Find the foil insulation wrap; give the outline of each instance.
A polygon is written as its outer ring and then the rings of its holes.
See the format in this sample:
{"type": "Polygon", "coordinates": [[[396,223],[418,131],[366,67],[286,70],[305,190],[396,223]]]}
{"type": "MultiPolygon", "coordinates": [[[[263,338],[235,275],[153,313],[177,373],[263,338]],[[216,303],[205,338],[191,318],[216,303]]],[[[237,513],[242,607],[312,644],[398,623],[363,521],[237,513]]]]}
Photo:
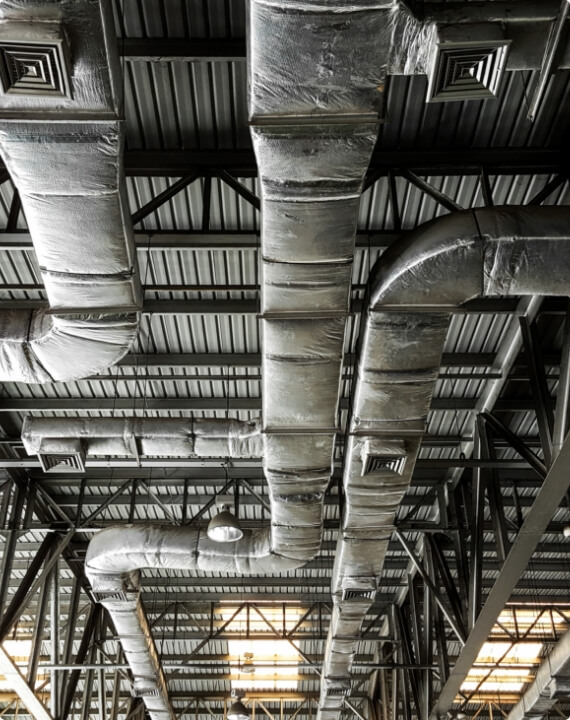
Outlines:
{"type": "Polygon", "coordinates": [[[391,1],[352,3],[321,1],[280,1],[254,0],[250,6],[249,54],[252,60],[249,67],[250,113],[253,117],[274,116],[281,119],[285,116],[338,115],[370,116],[375,119],[383,108],[383,94],[388,58],[387,13],[396,3],[391,1]]]}
{"type": "MultiPolygon", "coordinates": [[[[243,537],[235,543],[217,543],[210,540],[205,533],[188,527],[150,525],[144,526],[123,526],[100,531],[90,542],[85,562],[86,575],[96,596],[103,604],[111,616],[134,678],[132,694],[142,697],[152,720],[164,720],[175,717],[168,695],[166,682],[147,617],[139,595],[141,569],[223,572],[234,575],[267,574],[292,570],[303,565],[307,558],[295,559],[275,555],[271,548],[271,531],[245,531],[243,537]]],[[[320,508],[316,515],[307,510],[300,523],[317,521],[316,538],[320,540],[320,508]]],[[[295,537],[296,544],[305,532],[302,526],[295,537]]],[[[315,538],[314,529],[309,525],[311,537],[315,538]]]]}
{"type": "Polygon", "coordinates": [[[23,421],[22,438],[28,455],[41,455],[42,445],[46,440],[72,438],[80,440],[87,456],[116,456],[137,457],[142,455],[164,457],[224,457],[241,458],[262,457],[263,445],[259,423],[250,421],[244,422],[231,419],[167,418],[156,419],[140,418],[37,418],[28,415],[23,421]]]}
{"type": "MultiPolygon", "coordinates": [[[[392,29],[390,18],[395,2],[342,2],[335,0],[252,0],[250,7],[251,31],[249,35],[250,116],[262,194],[261,269],[263,429],[266,441],[264,467],[272,499],[273,547],[278,554],[312,557],[319,551],[322,528],[322,496],[331,476],[347,318],[350,307],[350,292],[357,217],[363,182],[376,141],[378,119],[382,116],[384,88],[392,29]]],[[[340,688],[324,672],[322,685],[325,698],[340,688]]],[[[331,658],[345,651],[335,636],[327,653],[331,658]]],[[[349,642],[348,656],[354,655],[353,643],[349,642]]],[[[319,714],[329,707],[321,704],[319,714]]]]}
{"type": "Polygon", "coordinates": [[[101,601],[112,619],[117,632],[121,637],[121,644],[125,657],[131,668],[134,676],[131,692],[134,697],[142,697],[153,720],[175,720],[176,716],[169,702],[167,686],[159,655],[146,614],[137,593],[130,592],[129,595],[111,596],[101,601]]]}
{"type": "Polygon", "coordinates": [[[393,8],[390,19],[392,35],[391,40],[391,49],[389,63],[389,75],[406,75],[427,74],[434,51],[437,47],[437,24],[433,20],[424,22],[413,16],[402,2],[393,8]]]}
{"type": "MultiPolygon", "coordinates": [[[[321,690],[321,705],[329,714],[332,708],[342,709],[342,698],[327,696],[327,683],[349,682],[352,656],[367,609],[366,603],[352,605],[360,587],[360,597],[379,583],[387,547],[401,501],[409,487],[434,390],[452,308],[476,297],[510,294],[521,295],[570,295],[570,276],[563,271],[570,266],[570,209],[563,207],[500,207],[452,214],[424,226],[391,246],[372,269],[357,352],[357,363],[343,477],[345,509],[335,560],[332,585],[335,611],[340,619],[351,608],[350,621],[340,633],[338,623],[331,623],[323,672],[326,680],[321,690]]],[[[522,720],[525,715],[519,714],[509,720],[522,720]]]]}
{"type": "Polygon", "coordinates": [[[327,126],[320,122],[315,125],[284,127],[254,127],[252,131],[259,168],[263,202],[262,223],[262,394],[265,441],[264,469],[270,490],[272,514],[272,547],[278,555],[311,559],[319,550],[322,532],[323,494],[331,476],[336,417],[350,285],[358,203],[363,179],[376,138],[376,126],[369,123],[327,126]]]}
{"type": "Polygon", "coordinates": [[[120,71],[116,50],[113,20],[108,3],[79,2],[3,2],[0,8],[0,41],[54,43],[56,38],[69,47],[69,64],[59,68],[59,78],[69,69],[69,95],[48,94],[4,93],[0,105],[0,153],[19,194],[32,238],[50,309],[40,308],[29,313],[5,314],[0,323],[0,381],[43,382],[76,380],[105,370],[125,355],[138,331],[138,310],[142,303],[132,227],[127,203],[122,162],[123,138],[120,71]]]}
{"type": "Polygon", "coordinates": [[[191,571],[211,571],[243,574],[282,572],[302,565],[303,561],[277,557],[271,550],[269,529],[261,531],[245,531],[242,539],[234,543],[217,543],[209,539],[206,533],[186,526],[153,525],[135,526],[124,525],[107,529],[94,536],[89,546],[85,565],[87,575],[95,592],[113,593],[139,587],[138,574],[141,569],[171,569],[191,571]]]}

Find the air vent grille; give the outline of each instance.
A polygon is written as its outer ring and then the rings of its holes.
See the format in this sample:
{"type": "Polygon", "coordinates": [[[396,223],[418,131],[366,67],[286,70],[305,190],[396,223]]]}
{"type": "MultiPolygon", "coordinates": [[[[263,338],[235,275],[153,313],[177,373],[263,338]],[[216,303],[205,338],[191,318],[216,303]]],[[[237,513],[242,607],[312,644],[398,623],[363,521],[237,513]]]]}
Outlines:
{"type": "Polygon", "coordinates": [[[326,695],[330,697],[347,697],[350,693],[350,685],[346,684],[335,684],[327,687],[326,691],[326,695]]]}
{"type": "Polygon", "coordinates": [[[51,96],[70,97],[70,87],[65,60],[63,43],[45,44],[10,42],[2,42],[0,46],[0,77],[5,94],[14,94],[30,96],[51,96]]]}
{"type": "Polygon", "coordinates": [[[121,591],[110,594],[109,593],[93,591],[93,597],[96,602],[113,601],[123,601],[125,602],[133,599],[133,594],[128,594],[125,592],[121,591]]]}
{"type": "Polygon", "coordinates": [[[85,472],[84,456],[80,452],[65,454],[61,453],[55,454],[39,454],[39,458],[44,472],[53,472],[70,473],[85,472]]]}
{"type": "Polygon", "coordinates": [[[356,600],[374,600],[376,594],[376,590],[372,589],[362,589],[353,588],[349,589],[343,590],[343,600],[347,601],[356,600]]]}
{"type": "Polygon", "coordinates": [[[398,475],[402,475],[406,460],[406,455],[368,455],[366,459],[365,474],[386,471],[392,472],[398,475]]]}
{"type": "Polygon", "coordinates": [[[144,698],[157,697],[159,696],[159,692],[158,688],[139,688],[134,686],[131,691],[131,696],[138,698],[144,698]]]}
{"type": "Polygon", "coordinates": [[[474,46],[454,47],[439,46],[435,64],[430,77],[429,100],[439,102],[489,98],[496,97],[505,66],[508,47],[507,43],[489,43],[474,46]]]}

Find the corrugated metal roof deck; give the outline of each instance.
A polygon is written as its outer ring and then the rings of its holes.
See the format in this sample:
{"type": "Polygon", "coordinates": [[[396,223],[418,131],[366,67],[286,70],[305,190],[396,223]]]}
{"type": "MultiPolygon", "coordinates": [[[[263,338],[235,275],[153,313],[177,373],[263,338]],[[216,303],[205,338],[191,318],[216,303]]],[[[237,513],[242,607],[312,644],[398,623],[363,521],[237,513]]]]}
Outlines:
{"type": "MultiPolygon", "coordinates": [[[[146,313],[132,358],[103,376],[65,385],[29,386],[5,383],[0,392],[7,408],[12,400],[50,400],[49,411],[40,403],[36,415],[147,416],[255,417],[259,410],[259,328],[255,311],[217,313],[216,302],[258,301],[258,247],[196,249],[191,238],[204,232],[237,233],[259,233],[259,213],[218,176],[206,181],[202,176],[137,224],[138,253],[146,300],[181,301],[179,311],[146,313]],[[216,408],[192,410],[183,405],[202,399],[217,399],[216,408]],[[173,233],[173,247],[153,247],[154,235],[173,233]],[[204,227],[205,182],[211,182],[208,222],[204,227]],[[156,355],[189,356],[181,366],[166,358],[153,365],[156,355]],[[230,354],[251,355],[245,366],[233,366],[230,354]],[[255,409],[236,409],[234,400],[256,400],[255,409]],[[208,364],[192,364],[191,355],[209,354],[208,364]],[[71,410],[59,409],[57,400],[78,400],[71,410]],[[195,300],[203,302],[189,313],[183,304],[195,300]],[[184,248],[174,246],[181,234],[188,234],[184,248]]],[[[246,67],[244,61],[200,62],[123,60],[128,150],[229,150],[251,148],[247,124],[246,67]]],[[[533,124],[526,119],[526,101],[537,79],[537,72],[508,72],[499,100],[425,105],[426,78],[391,77],[387,87],[386,122],[380,129],[379,149],[421,150],[559,146],[565,141],[570,97],[570,73],[563,71],[553,77],[539,119],[533,124]]],[[[194,651],[209,628],[210,615],[207,610],[189,612],[182,622],[183,603],[213,602],[217,627],[222,620],[218,601],[239,603],[251,595],[271,601],[299,601],[303,607],[329,600],[329,584],[340,510],[336,484],[342,458],[342,432],[338,442],[336,475],[327,494],[323,551],[307,568],[276,577],[247,579],[218,574],[145,571],[144,597],[164,660],[181,660],[194,651]],[[176,615],[164,611],[176,601],[176,615]]],[[[185,486],[187,520],[200,512],[213,492],[223,486],[226,474],[247,481],[265,500],[267,491],[257,462],[224,466],[224,460],[184,467],[119,468],[109,458],[108,467],[90,468],[86,474],[81,519],[89,518],[103,501],[110,501],[81,534],[78,561],[93,530],[115,522],[182,521],[185,486]]],[[[459,439],[472,437],[473,413],[461,407],[462,400],[479,398],[490,382],[479,374],[501,371],[486,360],[480,366],[466,362],[442,367],[435,398],[452,400],[450,409],[432,410],[415,480],[399,511],[399,521],[409,517],[418,523],[434,517],[432,489],[444,486],[452,467],[429,465],[429,461],[460,458],[459,439]]],[[[244,38],[245,3],[234,0],[115,0],[118,35],[127,38],[244,38]]],[[[513,319],[510,314],[468,313],[453,316],[444,351],[448,355],[497,355],[513,319]]],[[[557,532],[549,532],[516,594],[534,602],[542,592],[553,598],[568,599],[566,547],[557,532]]],[[[31,249],[5,250],[0,244],[0,300],[42,299],[37,264],[31,249]]],[[[171,683],[177,709],[181,712],[189,700],[203,692],[217,713],[230,691],[226,665],[195,678],[189,671],[171,683]]],[[[363,196],[358,222],[362,234],[396,230],[388,177],[381,176],[363,196]]],[[[409,230],[448,211],[396,172],[395,182],[402,230],[409,230]]],[[[543,172],[536,174],[489,174],[494,203],[524,204],[555,177],[543,172]]],[[[479,179],[471,167],[468,174],[420,175],[454,202],[466,208],[484,205],[479,179]]],[[[369,622],[406,586],[407,559],[400,546],[392,541],[377,605],[369,616],[369,622]]],[[[45,535],[47,504],[18,542],[10,599],[45,535]]],[[[43,476],[31,469],[42,490],[72,516],[77,509],[82,479],[43,476]]],[[[126,183],[132,213],[143,207],[178,178],[130,176],[126,183]]],[[[519,466],[498,475],[504,488],[514,484],[522,511],[526,512],[540,485],[533,474],[519,466]]],[[[322,655],[328,617],[313,615],[300,648],[314,659],[322,655]]],[[[372,244],[355,250],[353,284],[363,286],[381,249],[372,244]]],[[[240,514],[246,526],[266,525],[269,517],[256,498],[242,486],[240,514]]],[[[538,447],[535,413],[515,411],[504,414],[513,429],[538,447]]],[[[560,315],[540,317],[547,351],[560,351],[560,315]]],[[[497,556],[492,533],[485,533],[485,592],[497,574],[497,556]]],[[[62,616],[68,613],[73,574],[60,563],[62,616]]],[[[0,227],[7,226],[13,190],[7,181],[0,185],[0,227]]],[[[379,620],[372,637],[361,643],[359,657],[371,660],[378,649],[379,620]]],[[[347,355],[355,353],[359,325],[357,315],[349,320],[345,348],[347,355]]],[[[29,409],[2,410],[6,426],[18,430],[29,409]]],[[[567,180],[546,199],[546,204],[570,204],[570,191],[567,180]]],[[[505,396],[529,397],[528,383],[518,379],[506,384],[505,396]]],[[[213,639],[206,649],[212,657],[228,654],[227,639],[213,639]]],[[[302,693],[317,693],[319,679],[304,669],[302,693]]],[[[505,489],[506,514],[511,521],[517,517],[514,490],[505,489]]],[[[109,657],[117,657],[118,647],[110,632],[102,647],[109,657]]],[[[24,457],[21,446],[0,446],[3,457],[24,457]]],[[[236,178],[254,195],[260,195],[256,178],[236,178]]],[[[350,393],[351,378],[349,366],[341,390],[345,405],[350,393]]],[[[553,518],[554,529],[569,521],[564,507],[553,518]]],[[[505,447],[498,449],[499,458],[518,458],[505,447]]],[[[339,427],[346,426],[346,405],[339,411],[339,427]]],[[[32,628],[35,613],[31,612],[21,627],[32,628]]],[[[128,706],[124,697],[118,715],[126,718],[128,706]]],[[[190,707],[203,720],[211,711],[190,707]]],[[[421,541],[422,534],[409,532],[409,542],[421,541]]],[[[210,508],[197,522],[206,523],[213,512],[210,508]]],[[[25,219],[20,215],[16,229],[25,231],[25,219]]],[[[110,700],[113,674],[106,675],[110,700]]],[[[289,702],[290,715],[299,706],[289,702]]],[[[363,297],[359,286],[353,298],[363,297]]]]}

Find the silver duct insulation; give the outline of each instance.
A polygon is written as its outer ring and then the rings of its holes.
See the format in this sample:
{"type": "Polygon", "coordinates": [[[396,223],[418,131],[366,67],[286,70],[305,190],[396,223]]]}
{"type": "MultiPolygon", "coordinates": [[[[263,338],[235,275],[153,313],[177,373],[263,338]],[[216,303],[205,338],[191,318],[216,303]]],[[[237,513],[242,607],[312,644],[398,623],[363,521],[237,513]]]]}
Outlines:
{"type": "Polygon", "coordinates": [[[212,542],[205,534],[187,527],[157,526],[132,527],[124,526],[108,529],[95,536],[89,545],[85,563],[86,573],[95,594],[110,614],[133,676],[132,694],[142,697],[152,720],[174,720],[176,716],[169,701],[166,681],[149,623],[139,596],[141,568],[174,569],[189,571],[224,572],[238,574],[283,572],[301,566],[305,561],[278,556],[272,551],[270,531],[245,532],[243,538],[236,543],[224,544],[212,542]]]}
{"type": "Polygon", "coordinates": [[[100,534],[91,543],[87,560],[88,573],[96,591],[114,596],[103,600],[112,615],[135,677],[135,692],[141,693],[154,720],[173,714],[148,623],[138,600],[138,567],[168,567],[238,572],[278,572],[301,566],[319,551],[322,532],[323,496],[331,476],[337,411],[359,197],[376,137],[391,36],[389,11],[394,2],[358,2],[348,6],[341,0],[289,1],[253,0],[250,5],[249,60],[249,109],[262,194],[262,329],[263,461],[271,499],[271,532],[247,535],[232,548],[221,548],[188,529],[146,528],[139,533],[125,528],[100,534]],[[124,563],[124,546],[132,541],[135,547],[124,563]],[[117,589],[117,585],[133,584],[133,591],[117,589]]]}
{"type": "Polygon", "coordinates": [[[69,439],[80,440],[86,456],[116,456],[137,457],[141,455],[165,457],[262,457],[262,440],[258,423],[233,420],[178,418],[39,418],[28,416],[24,419],[21,438],[28,455],[40,455],[54,445],[54,441],[64,442],[69,439]]]}
{"type": "MultiPolygon", "coordinates": [[[[383,91],[390,46],[392,1],[346,3],[340,0],[252,0],[250,7],[249,58],[249,109],[252,137],[259,169],[262,204],[261,253],[262,292],[261,299],[263,432],[265,437],[264,470],[271,491],[311,504],[316,496],[322,497],[331,477],[346,322],[348,317],[353,255],[359,200],[364,178],[376,139],[378,118],[382,111],[383,91]]],[[[320,533],[312,547],[306,547],[307,560],[320,550],[320,533]]],[[[275,533],[273,543],[282,541],[275,533]]]]}
{"type": "Polygon", "coordinates": [[[46,83],[59,87],[59,92],[29,91],[23,81],[2,95],[0,110],[0,154],[20,195],[50,307],[3,313],[0,319],[0,381],[39,383],[79,379],[108,368],[126,353],[137,332],[141,295],[132,229],[126,198],[122,160],[123,138],[121,79],[112,12],[109,1],[59,0],[48,3],[13,0],[0,2],[0,43],[11,43],[11,54],[30,43],[51,58],[45,69],[46,83]]]}
{"type": "Polygon", "coordinates": [[[364,177],[375,142],[390,47],[392,3],[296,2],[253,1],[251,5],[250,66],[250,113],[262,195],[262,367],[263,429],[273,444],[264,457],[264,470],[270,485],[286,477],[291,493],[324,491],[331,478],[346,323],[348,314],[356,222],[364,177]]]}
{"type": "Polygon", "coordinates": [[[346,448],[343,482],[346,501],[333,575],[334,611],[327,642],[319,715],[320,720],[338,718],[343,703],[342,692],[349,692],[351,666],[362,624],[380,579],[389,536],[393,528],[397,508],[410,483],[436,381],[451,310],[472,298],[501,295],[570,295],[570,207],[503,207],[456,213],[426,225],[388,249],[372,270],[358,350],[358,359],[346,448]]]}
{"type": "Polygon", "coordinates": [[[506,720],[539,720],[548,715],[549,711],[555,706],[560,697],[567,698],[570,687],[570,631],[567,631],[561,638],[549,654],[542,662],[536,674],[535,678],[519,701],[509,713],[506,720]]]}
{"type": "MultiPolygon", "coordinates": [[[[23,424],[22,439],[27,453],[44,459],[52,455],[59,456],[80,450],[84,457],[100,457],[113,456],[137,458],[142,455],[160,457],[220,457],[243,458],[262,457],[273,442],[272,436],[262,437],[260,424],[255,421],[244,422],[235,420],[173,418],[149,419],[127,418],[40,418],[26,417],[23,424]]],[[[303,477],[303,487],[293,477],[284,473],[280,478],[272,478],[270,486],[271,526],[261,538],[268,545],[262,552],[273,556],[272,568],[276,572],[290,567],[289,559],[293,559],[297,567],[313,557],[321,542],[323,491],[319,491],[318,479],[313,479],[307,472],[303,477]]],[[[255,547],[244,540],[239,546],[240,553],[247,556],[247,548],[255,547]]],[[[119,542],[113,550],[120,555],[124,546],[119,542]]],[[[112,538],[119,538],[121,531],[119,527],[113,531],[112,538]]],[[[221,566],[210,568],[219,571],[225,569],[221,566]]],[[[258,550],[251,557],[260,558],[258,550]]]]}

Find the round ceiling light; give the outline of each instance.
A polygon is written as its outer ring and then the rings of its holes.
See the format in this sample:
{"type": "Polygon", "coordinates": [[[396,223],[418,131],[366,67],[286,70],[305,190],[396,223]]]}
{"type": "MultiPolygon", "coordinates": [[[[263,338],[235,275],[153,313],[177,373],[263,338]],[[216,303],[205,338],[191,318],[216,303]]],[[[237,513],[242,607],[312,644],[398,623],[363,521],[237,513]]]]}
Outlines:
{"type": "Polygon", "coordinates": [[[238,701],[233,702],[228,710],[227,715],[227,720],[249,720],[249,711],[241,701],[237,700],[238,701]]]}
{"type": "Polygon", "coordinates": [[[243,532],[236,517],[228,510],[224,508],[220,513],[213,517],[208,526],[207,533],[208,537],[215,542],[224,543],[236,542],[243,537],[243,532]]]}

